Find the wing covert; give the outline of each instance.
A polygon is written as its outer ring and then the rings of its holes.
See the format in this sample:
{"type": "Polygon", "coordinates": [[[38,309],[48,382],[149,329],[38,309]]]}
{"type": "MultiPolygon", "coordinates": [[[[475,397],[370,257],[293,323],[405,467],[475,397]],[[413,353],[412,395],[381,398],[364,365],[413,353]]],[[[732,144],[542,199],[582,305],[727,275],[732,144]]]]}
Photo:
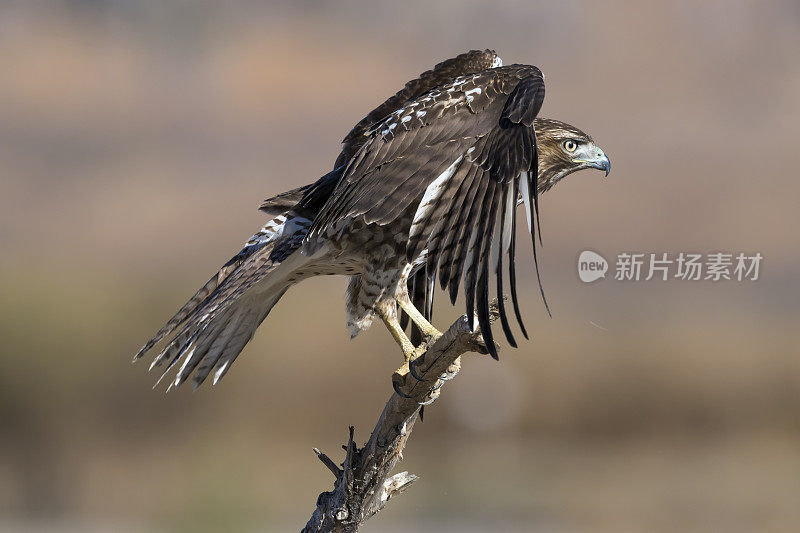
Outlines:
{"type": "MultiPolygon", "coordinates": [[[[537,149],[533,121],[541,108],[544,95],[544,79],[538,68],[524,65],[511,65],[460,77],[415,98],[367,131],[368,140],[348,162],[342,179],[312,224],[306,243],[313,251],[315,241],[336,236],[350,221],[360,218],[367,223],[390,224],[413,206],[416,210],[407,245],[408,260],[412,259],[424,249],[428,250],[426,277],[434,279],[438,271],[441,284],[455,302],[460,282],[463,277],[467,312],[472,327],[475,313],[493,357],[497,355],[489,325],[488,282],[490,270],[501,276],[502,262],[491,265],[492,249],[508,255],[508,271],[515,311],[520,320],[515,289],[513,233],[510,228],[516,203],[507,200],[521,190],[529,194],[526,204],[531,222],[531,232],[538,227],[537,149]]],[[[514,341],[507,327],[507,318],[501,309],[503,328],[512,345],[514,341]]]]}
{"type": "Polygon", "coordinates": [[[406,83],[402,89],[381,104],[355,125],[343,140],[343,150],[336,162],[336,167],[343,165],[350,159],[367,140],[366,131],[411,100],[437,87],[448,83],[457,77],[496,67],[502,66],[502,61],[494,50],[485,50],[472,50],[436,64],[433,68],[420,74],[419,77],[406,83]]]}

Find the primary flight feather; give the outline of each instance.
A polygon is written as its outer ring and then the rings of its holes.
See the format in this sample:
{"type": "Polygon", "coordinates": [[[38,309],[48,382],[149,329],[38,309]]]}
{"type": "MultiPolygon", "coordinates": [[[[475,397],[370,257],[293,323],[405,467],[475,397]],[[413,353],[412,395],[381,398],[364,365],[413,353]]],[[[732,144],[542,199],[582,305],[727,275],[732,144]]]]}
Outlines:
{"type": "MultiPolygon", "coordinates": [[[[220,269],[136,355],[136,360],[167,338],[167,342],[150,367],[166,366],[161,378],[178,366],[170,386],[178,386],[191,376],[196,387],[213,373],[214,384],[223,376],[275,304],[292,285],[310,276],[338,274],[351,276],[346,298],[348,327],[353,337],[371,325],[376,316],[383,321],[409,361],[422,338],[440,334],[430,323],[436,277],[454,302],[462,288],[471,328],[476,318],[490,354],[498,357],[489,320],[490,278],[494,276],[495,293],[502,294],[506,274],[514,312],[524,335],[516,289],[515,256],[516,205],[524,204],[535,257],[539,196],[565,176],[582,168],[610,169],[609,159],[587,134],[563,122],[538,118],[544,97],[544,77],[538,68],[528,65],[504,65],[492,50],[469,52],[443,62],[419,76],[361,120],[345,138],[333,170],[313,183],[263,201],[260,209],[275,217],[248,241],[243,249],[220,269]],[[409,317],[414,327],[409,340],[398,317],[398,306],[403,320],[409,317]]],[[[501,299],[501,326],[509,344],[517,346],[501,299]]]]}

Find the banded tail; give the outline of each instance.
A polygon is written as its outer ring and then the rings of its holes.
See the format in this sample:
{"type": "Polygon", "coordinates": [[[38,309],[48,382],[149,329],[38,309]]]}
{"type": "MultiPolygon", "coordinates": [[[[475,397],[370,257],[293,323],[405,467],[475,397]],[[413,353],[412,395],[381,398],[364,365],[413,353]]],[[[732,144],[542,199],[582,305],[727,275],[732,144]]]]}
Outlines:
{"type": "Polygon", "coordinates": [[[139,351],[134,358],[134,363],[166,338],[171,337],[150,365],[150,370],[166,365],[156,385],[162,381],[176,365],[180,364],[168,388],[182,384],[191,376],[195,389],[213,372],[213,385],[219,382],[274,306],[294,282],[291,275],[306,259],[299,251],[311,221],[288,211],[270,221],[246,243],[243,249],[220,268],[160,330],[139,351]]]}

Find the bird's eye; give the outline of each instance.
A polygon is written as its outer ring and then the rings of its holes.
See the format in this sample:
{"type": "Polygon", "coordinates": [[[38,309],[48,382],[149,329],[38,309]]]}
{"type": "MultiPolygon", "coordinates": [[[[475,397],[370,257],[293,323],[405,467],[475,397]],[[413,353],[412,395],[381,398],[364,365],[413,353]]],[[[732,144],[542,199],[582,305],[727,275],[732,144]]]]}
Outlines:
{"type": "Polygon", "coordinates": [[[577,145],[576,141],[570,139],[565,141],[564,140],[563,145],[564,149],[568,152],[573,152],[577,149],[577,145]]]}

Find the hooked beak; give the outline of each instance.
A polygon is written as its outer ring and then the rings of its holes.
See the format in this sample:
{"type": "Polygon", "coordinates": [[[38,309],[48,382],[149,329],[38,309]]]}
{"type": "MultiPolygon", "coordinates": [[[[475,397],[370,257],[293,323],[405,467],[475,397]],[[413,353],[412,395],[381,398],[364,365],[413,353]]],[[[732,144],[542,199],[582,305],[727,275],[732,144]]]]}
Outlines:
{"type": "Polygon", "coordinates": [[[594,168],[605,171],[605,176],[607,177],[610,171],[610,161],[608,157],[602,150],[598,149],[597,157],[588,162],[594,168]]]}
{"type": "Polygon", "coordinates": [[[584,157],[580,159],[576,159],[576,161],[585,165],[583,168],[593,168],[605,171],[605,176],[608,176],[610,169],[610,161],[607,155],[598,147],[594,146],[589,148],[588,153],[584,152],[584,157]]]}

